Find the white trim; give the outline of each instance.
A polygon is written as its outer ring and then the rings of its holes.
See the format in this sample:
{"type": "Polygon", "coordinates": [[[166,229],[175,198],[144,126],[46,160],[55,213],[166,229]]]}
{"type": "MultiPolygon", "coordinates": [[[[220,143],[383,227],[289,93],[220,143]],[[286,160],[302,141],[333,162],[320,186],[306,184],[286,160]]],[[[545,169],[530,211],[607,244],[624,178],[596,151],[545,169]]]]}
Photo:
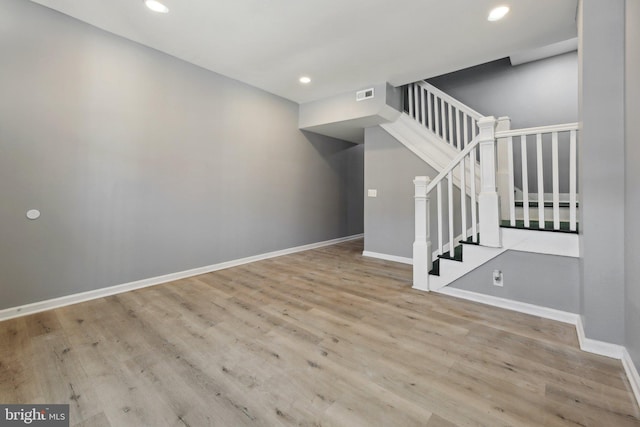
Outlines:
{"type": "Polygon", "coordinates": [[[637,402],[640,406],[640,376],[632,359],[626,348],[622,346],[592,339],[586,338],[581,316],[576,314],[506,299],[450,287],[431,291],[446,295],[514,311],[537,316],[569,324],[575,325],[580,348],[580,350],[598,355],[621,360],[623,366],[637,402]]]}
{"type": "Polygon", "coordinates": [[[561,322],[575,325],[580,315],[549,308],[493,296],[487,295],[465,290],[449,287],[445,287],[434,292],[484,304],[544,318],[561,322]]]}
{"type": "Polygon", "coordinates": [[[581,317],[578,317],[576,325],[576,329],[581,349],[587,352],[620,360],[622,359],[625,348],[622,346],[601,341],[592,339],[586,337],[581,317]]]}
{"type": "Polygon", "coordinates": [[[518,251],[579,258],[579,235],[574,233],[564,233],[549,231],[507,228],[501,228],[503,241],[503,245],[506,249],[518,251]]]}
{"type": "Polygon", "coordinates": [[[622,359],[622,363],[632,388],[635,398],[640,406],[640,376],[630,355],[626,348],[623,351],[622,359]]]}
{"type": "Polygon", "coordinates": [[[379,253],[368,251],[363,251],[362,256],[367,257],[374,258],[383,260],[395,262],[411,265],[413,265],[413,259],[411,258],[392,255],[379,253]]]}
{"type": "Polygon", "coordinates": [[[586,338],[584,330],[581,316],[577,314],[507,299],[450,287],[445,287],[434,291],[439,293],[463,299],[481,303],[514,311],[537,316],[570,324],[575,325],[579,343],[581,350],[591,353],[616,359],[623,359],[623,355],[626,349],[622,346],[592,339],[586,338]]]}
{"type": "Polygon", "coordinates": [[[139,289],[186,278],[215,271],[221,270],[263,260],[323,247],[362,238],[363,234],[349,236],[285,249],[202,267],[122,284],[47,300],[6,309],[0,310],[0,321],[7,320],[65,306],[139,289]]]}
{"type": "Polygon", "coordinates": [[[564,132],[579,129],[579,124],[576,122],[571,123],[552,125],[528,128],[517,129],[513,129],[497,132],[495,134],[495,138],[503,138],[528,135],[543,134],[555,132],[564,132]]]}

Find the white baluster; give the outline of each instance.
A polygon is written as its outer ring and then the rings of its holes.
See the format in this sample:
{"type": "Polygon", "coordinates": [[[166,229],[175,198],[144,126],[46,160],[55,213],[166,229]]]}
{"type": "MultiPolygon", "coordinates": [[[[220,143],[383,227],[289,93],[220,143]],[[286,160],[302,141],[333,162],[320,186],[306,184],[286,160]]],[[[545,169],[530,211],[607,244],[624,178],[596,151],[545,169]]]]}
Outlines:
{"type": "Polygon", "coordinates": [[[419,100],[419,94],[420,86],[416,85],[415,87],[414,94],[414,109],[415,117],[414,115],[415,120],[419,122],[420,120],[419,113],[420,115],[419,100]]]}
{"type": "MultiPolygon", "coordinates": [[[[500,218],[502,220],[509,218],[509,205],[506,201],[510,200],[509,189],[508,155],[507,138],[497,138],[497,165],[496,180],[498,192],[501,202],[500,209],[501,207],[500,218]]],[[[499,117],[497,123],[496,128],[496,132],[501,132],[510,130],[511,123],[509,117],[499,117]]]]}
{"type": "Polygon", "coordinates": [[[427,125],[425,110],[426,109],[425,102],[425,90],[422,88],[420,88],[421,102],[421,121],[422,125],[426,127],[427,125]]]}
{"type": "Polygon", "coordinates": [[[428,127],[431,131],[435,132],[433,124],[432,113],[432,107],[431,100],[432,96],[431,96],[430,92],[427,91],[427,111],[428,123],[428,127]]]}
{"type": "Polygon", "coordinates": [[[434,103],[435,121],[434,119],[435,127],[435,131],[436,135],[440,136],[440,114],[439,99],[434,93],[434,103]]]}
{"type": "Polygon", "coordinates": [[[576,188],[577,184],[576,161],[576,131],[572,130],[570,133],[570,155],[569,178],[570,182],[569,186],[570,194],[570,231],[577,231],[576,220],[577,214],[576,210],[577,204],[577,194],[576,188]]]}
{"type": "Polygon", "coordinates": [[[456,107],[455,112],[456,132],[456,141],[458,149],[461,150],[464,148],[463,143],[461,140],[461,135],[460,116],[460,112],[456,107]]]}
{"type": "Polygon", "coordinates": [[[449,103],[448,106],[448,141],[451,146],[454,146],[454,140],[453,115],[453,111],[451,103],[449,103]]]}
{"type": "Polygon", "coordinates": [[[481,177],[481,191],[478,199],[479,205],[479,213],[481,241],[484,246],[497,247],[501,247],[500,217],[499,204],[500,204],[496,186],[496,150],[495,135],[496,119],[491,116],[481,118],[478,123],[480,128],[479,136],[481,177]]]}
{"type": "Polygon", "coordinates": [[[559,176],[558,153],[558,132],[552,132],[552,161],[553,183],[553,226],[555,230],[560,230],[560,218],[559,195],[559,176]]]}
{"type": "Polygon", "coordinates": [[[538,210],[539,228],[544,230],[545,226],[545,218],[544,195],[544,182],[543,175],[542,138],[542,134],[538,133],[536,136],[537,162],[537,175],[538,197],[538,210]]]}
{"type": "Polygon", "coordinates": [[[414,112],[413,97],[413,93],[415,85],[414,83],[408,85],[407,90],[408,104],[409,110],[409,114],[413,119],[414,117],[414,112]]]}
{"type": "Polygon", "coordinates": [[[461,206],[461,213],[462,235],[462,240],[467,240],[467,226],[466,191],[466,157],[464,157],[461,162],[459,167],[460,169],[460,188],[461,200],[460,198],[461,206]]]}
{"type": "Polygon", "coordinates": [[[441,98],[441,104],[440,102],[441,112],[440,110],[441,116],[441,123],[442,135],[442,139],[447,140],[446,117],[446,107],[445,100],[441,98]]]}
{"type": "Polygon", "coordinates": [[[438,244],[438,255],[443,255],[443,244],[444,246],[443,237],[443,218],[442,211],[443,207],[442,198],[442,181],[439,181],[436,188],[437,192],[437,222],[438,244]]]}
{"type": "Polygon", "coordinates": [[[423,176],[419,176],[414,179],[415,193],[415,240],[413,246],[413,288],[428,291],[428,272],[431,266],[431,247],[429,225],[429,198],[426,191],[427,186],[430,181],[429,177],[423,176]]]}
{"type": "Polygon", "coordinates": [[[470,170],[471,200],[471,210],[472,232],[472,239],[475,244],[478,240],[477,231],[477,210],[476,191],[476,175],[475,171],[476,161],[476,151],[475,146],[469,153],[470,160],[470,170]]]}
{"type": "Polygon", "coordinates": [[[522,176],[523,196],[523,203],[524,225],[526,228],[530,227],[529,208],[529,200],[528,177],[527,148],[527,144],[526,143],[527,139],[526,135],[521,135],[521,142],[522,176]]]}
{"type": "MultiPolygon", "coordinates": [[[[471,140],[469,136],[469,132],[468,123],[469,118],[464,112],[463,114],[463,118],[464,120],[463,125],[464,143],[465,147],[471,140]]],[[[472,158],[475,162],[475,158],[472,157],[472,158]]]]}
{"type": "Polygon", "coordinates": [[[508,171],[509,181],[508,180],[509,206],[509,212],[510,224],[513,228],[516,226],[515,205],[515,182],[514,165],[513,142],[513,137],[509,136],[507,140],[508,171]]]}
{"type": "Polygon", "coordinates": [[[449,236],[449,253],[450,257],[454,257],[454,212],[453,207],[454,203],[453,182],[453,174],[451,170],[447,174],[448,186],[448,214],[449,236]]]}

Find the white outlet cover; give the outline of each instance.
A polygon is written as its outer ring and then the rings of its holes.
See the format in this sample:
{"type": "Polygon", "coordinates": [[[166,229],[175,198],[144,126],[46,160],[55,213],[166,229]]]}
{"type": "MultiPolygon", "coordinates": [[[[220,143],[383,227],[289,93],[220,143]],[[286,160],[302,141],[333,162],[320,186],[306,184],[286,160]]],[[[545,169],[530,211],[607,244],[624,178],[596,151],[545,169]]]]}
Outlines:
{"type": "Polygon", "coordinates": [[[368,197],[373,197],[373,198],[377,197],[377,189],[368,189],[368,194],[367,192],[368,197]]]}
{"type": "Polygon", "coordinates": [[[33,220],[37,219],[39,218],[41,214],[39,210],[35,209],[31,209],[27,211],[26,215],[28,219],[33,220]]]}
{"type": "Polygon", "coordinates": [[[498,270],[494,270],[492,278],[493,278],[493,285],[496,286],[503,287],[504,285],[503,279],[503,275],[502,271],[498,270]]]}

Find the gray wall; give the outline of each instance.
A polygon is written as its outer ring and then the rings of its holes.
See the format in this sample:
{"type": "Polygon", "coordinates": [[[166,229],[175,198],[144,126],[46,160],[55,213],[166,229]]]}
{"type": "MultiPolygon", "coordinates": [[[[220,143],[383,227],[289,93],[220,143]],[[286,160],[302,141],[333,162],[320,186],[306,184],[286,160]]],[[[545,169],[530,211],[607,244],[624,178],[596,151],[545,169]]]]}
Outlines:
{"type": "Polygon", "coordinates": [[[479,293],[574,313],[578,313],[580,309],[579,304],[579,260],[575,258],[515,251],[506,251],[475,270],[455,281],[449,286],[479,293]],[[493,270],[502,270],[504,287],[493,286],[493,270]]]}
{"type": "Polygon", "coordinates": [[[414,190],[413,181],[416,176],[424,175],[432,177],[436,176],[436,171],[419,158],[379,126],[365,129],[365,180],[364,184],[366,197],[367,189],[377,189],[377,198],[365,197],[364,227],[365,231],[365,251],[373,252],[396,256],[412,258],[412,246],[414,239],[414,190]]]}
{"type": "Polygon", "coordinates": [[[605,2],[598,0],[582,0],[579,16],[580,54],[580,120],[582,126],[579,141],[581,155],[579,159],[581,251],[582,291],[581,295],[583,321],[587,337],[617,344],[624,344],[625,338],[624,312],[625,256],[623,248],[625,243],[624,216],[625,207],[624,108],[624,0],[613,0],[605,2]]]}
{"type": "Polygon", "coordinates": [[[577,52],[572,52],[545,59],[516,66],[512,66],[507,58],[448,74],[428,80],[428,82],[471,107],[483,115],[508,116],[512,119],[512,128],[521,128],[578,121],[578,115],[578,76],[577,52]]]}
{"type": "Polygon", "coordinates": [[[637,367],[640,367],[640,263],[638,263],[638,254],[640,254],[640,225],[637,219],[640,208],[640,149],[640,123],[637,116],[640,111],[640,48],[640,3],[636,0],[626,0],[626,55],[625,128],[626,132],[625,173],[626,190],[625,211],[625,277],[626,285],[625,306],[626,346],[637,367]]]}
{"type": "MultiPolygon", "coordinates": [[[[368,189],[377,189],[377,198],[365,197],[365,213],[364,217],[365,239],[365,251],[408,258],[412,258],[412,248],[414,240],[414,225],[415,209],[413,180],[417,176],[429,176],[432,180],[437,175],[436,171],[379,126],[365,129],[365,196],[368,189]]],[[[437,205],[434,199],[430,205],[430,228],[433,250],[437,250],[437,205]]],[[[443,217],[448,218],[448,204],[447,183],[446,178],[443,182],[443,217]]],[[[454,212],[460,212],[460,190],[454,186],[454,212]]],[[[443,236],[446,244],[448,233],[447,219],[443,225],[443,236]]],[[[454,227],[455,236],[461,235],[461,227],[458,220],[454,227]]],[[[471,221],[469,212],[467,222],[470,228],[471,221]]],[[[470,201],[467,197],[467,206],[470,206],[470,201]]]]}
{"type": "MultiPolygon", "coordinates": [[[[507,58],[445,75],[428,80],[430,83],[484,115],[510,116],[512,129],[573,122],[578,121],[578,65],[576,51],[512,67],[507,58]]],[[[560,134],[559,154],[560,170],[560,192],[569,193],[569,159],[568,134],[560,134]]],[[[546,134],[543,138],[543,160],[545,183],[545,192],[551,193],[552,184],[551,136],[546,134]]],[[[535,137],[529,137],[527,145],[529,191],[537,192],[536,157],[535,137]]],[[[515,186],[522,189],[520,144],[518,140],[514,147],[515,186]]]]}
{"type": "Polygon", "coordinates": [[[0,208],[0,309],[189,269],[276,250],[362,232],[363,149],[342,141],[299,132],[296,104],[117,37],[25,0],[3,0],[0,6],[0,208]],[[30,207],[42,210],[41,219],[28,221],[24,214],[30,207]]]}
{"type": "MultiPolygon", "coordinates": [[[[300,128],[307,128],[334,122],[340,122],[375,115],[387,104],[387,83],[381,83],[357,89],[374,88],[374,98],[358,101],[355,98],[356,90],[323,99],[302,104],[300,104],[299,125],[300,128]]],[[[390,93],[394,96],[389,100],[393,104],[397,104],[401,94],[395,94],[392,86],[390,93]]]]}

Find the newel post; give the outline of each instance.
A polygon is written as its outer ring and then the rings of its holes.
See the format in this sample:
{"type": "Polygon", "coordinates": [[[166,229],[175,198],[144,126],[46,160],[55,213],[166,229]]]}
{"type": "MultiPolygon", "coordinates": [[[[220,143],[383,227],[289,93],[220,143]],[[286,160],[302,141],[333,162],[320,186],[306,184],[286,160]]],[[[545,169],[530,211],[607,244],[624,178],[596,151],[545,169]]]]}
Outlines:
{"type": "Polygon", "coordinates": [[[495,131],[497,122],[494,117],[490,116],[481,118],[478,122],[479,130],[479,138],[481,189],[478,199],[480,244],[484,246],[495,247],[501,247],[500,218],[500,202],[496,184],[496,150],[495,131]]]}
{"type": "MultiPolygon", "coordinates": [[[[507,138],[497,138],[497,188],[500,201],[500,218],[505,220],[510,218],[509,206],[508,201],[510,200],[509,195],[509,187],[508,154],[508,143],[507,138]]],[[[511,121],[509,117],[500,117],[497,119],[496,132],[511,130],[511,121]]]]}
{"type": "Polygon", "coordinates": [[[428,278],[428,274],[431,264],[431,249],[429,219],[429,198],[427,194],[427,187],[431,178],[424,176],[418,176],[414,179],[415,193],[415,238],[413,246],[413,288],[429,291],[428,278]]]}

